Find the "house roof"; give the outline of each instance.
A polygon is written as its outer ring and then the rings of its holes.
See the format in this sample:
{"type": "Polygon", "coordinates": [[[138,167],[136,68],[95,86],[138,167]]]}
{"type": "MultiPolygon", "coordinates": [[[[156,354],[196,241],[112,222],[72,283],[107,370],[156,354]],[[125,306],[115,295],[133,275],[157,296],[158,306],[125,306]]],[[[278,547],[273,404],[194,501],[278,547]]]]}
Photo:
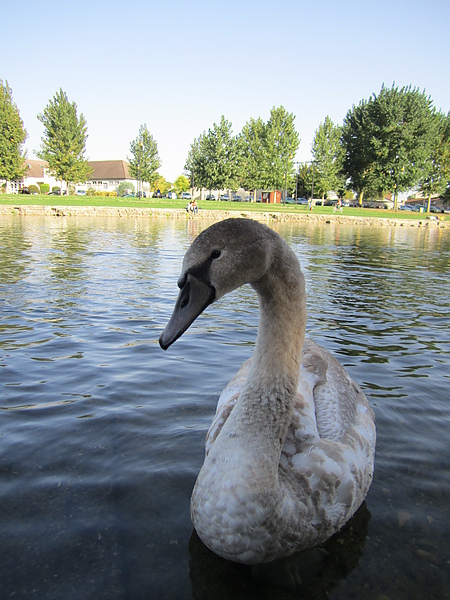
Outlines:
{"type": "MultiPolygon", "coordinates": [[[[130,178],[129,171],[129,166],[127,162],[123,160],[108,160],[104,161],[88,161],[89,166],[94,170],[87,181],[98,180],[121,180],[130,178]]],[[[44,160],[28,159],[25,161],[28,167],[26,177],[41,178],[44,176],[43,168],[49,169],[48,162],[44,160]]]]}
{"type": "Polygon", "coordinates": [[[27,159],[25,161],[27,165],[26,177],[43,178],[44,174],[44,168],[48,168],[48,163],[44,160],[27,159]]]}
{"type": "Polygon", "coordinates": [[[129,179],[129,166],[127,162],[122,160],[108,160],[106,161],[88,161],[89,166],[93,169],[93,171],[88,180],[112,180],[129,179]]]}

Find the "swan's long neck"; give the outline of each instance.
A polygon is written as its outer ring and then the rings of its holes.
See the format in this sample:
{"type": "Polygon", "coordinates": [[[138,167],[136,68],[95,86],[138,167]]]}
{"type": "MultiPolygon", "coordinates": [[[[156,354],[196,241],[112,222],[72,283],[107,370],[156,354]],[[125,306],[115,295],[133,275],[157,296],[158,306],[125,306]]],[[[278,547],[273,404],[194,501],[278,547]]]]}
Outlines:
{"type": "Polygon", "coordinates": [[[233,410],[231,426],[253,445],[254,450],[264,453],[265,459],[277,470],[282,445],[291,419],[293,400],[297,388],[306,321],[306,298],[304,280],[298,261],[290,248],[283,243],[276,254],[269,268],[262,278],[252,284],[259,296],[260,314],[257,340],[251,368],[246,387],[241,395],[239,405],[233,410]]]}

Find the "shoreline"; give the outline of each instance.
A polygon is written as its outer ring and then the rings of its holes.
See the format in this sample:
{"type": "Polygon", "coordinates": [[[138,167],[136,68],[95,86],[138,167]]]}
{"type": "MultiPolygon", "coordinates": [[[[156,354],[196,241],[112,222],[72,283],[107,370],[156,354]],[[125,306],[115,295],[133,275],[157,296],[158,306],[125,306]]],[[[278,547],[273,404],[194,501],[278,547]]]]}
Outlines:
{"type": "Polygon", "coordinates": [[[308,222],[322,224],[341,223],[366,226],[434,227],[447,229],[450,225],[450,221],[429,218],[417,219],[403,219],[387,217],[367,217],[351,216],[343,214],[286,213],[260,212],[234,210],[230,211],[201,209],[200,213],[196,216],[188,215],[184,209],[175,209],[120,207],[72,206],[24,205],[0,205],[0,215],[37,216],[64,217],[118,217],[125,218],[129,217],[148,218],[195,219],[222,220],[226,218],[235,218],[242,217],[249,218],[264,222],[308,222]]]}

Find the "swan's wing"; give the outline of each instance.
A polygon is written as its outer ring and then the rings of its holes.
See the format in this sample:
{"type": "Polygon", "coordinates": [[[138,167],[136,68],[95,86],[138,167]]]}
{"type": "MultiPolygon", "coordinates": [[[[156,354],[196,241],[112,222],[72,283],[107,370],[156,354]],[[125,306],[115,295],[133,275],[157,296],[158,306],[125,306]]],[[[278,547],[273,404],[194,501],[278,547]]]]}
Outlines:
{"type": "Polygon", "coordinates": [[[206,436],[205,449],[207,454],[233,409],[246,381],[251,362],[251,359],[243,363],[239,370],[233,378],[227,385],[222,392],[219,398],[214,418],[206,436]]]}
{"type": "Polygon", "coordinates": [[[283,445],[280,460],[280,478],[288,489],[295,480],[303,496],[314,500],[314,507],[310,507],[312,523],[320,511],[319,520],[323,521],[325,515],[330,524],[330,535],[350,517],[363,501],[372,480],[375,445],[375,433],[374,416],[362,391],[331,354],[310,340],[306,340],[305,344],[297,394],[295,398],[292,421],[283,445]]]}
{"type": "Polygon", "coordinates": [[[367,418],[372,422],[374,417],[366,398],[360,387],[353,381],[345,370],[334,357],[334,356],[311,340],[305,340],[302,364],[303,368],[313,379],[313,397],[317,428],[320,438],[340,442],[346,434],[359,420],[361,413],[367,413],[367,418]]]}

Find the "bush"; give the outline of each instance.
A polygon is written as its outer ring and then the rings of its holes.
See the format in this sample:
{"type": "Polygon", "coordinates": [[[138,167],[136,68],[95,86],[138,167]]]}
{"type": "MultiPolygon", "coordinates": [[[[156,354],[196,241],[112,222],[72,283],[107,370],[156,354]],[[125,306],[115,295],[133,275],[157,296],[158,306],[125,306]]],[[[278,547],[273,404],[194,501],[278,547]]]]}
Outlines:
{"type": "Polygon", "coordinates": [[[41,194],[45,194],[49,192],[50,188],[49,184],[47,183],[43,183],[39,185],[40,191],[41,194]]]}
{"type": "Polygon", "coordinates": [[[122,197],[126,196],[129,193],[131,193],[135,191],[134,185],[130,182],[121,182],[118,187],[117,190],[117,196],[122,197]]]}
{"type": "Polygon", "coordinates": [[[33,185],[28,186],[28,188],[31,194],[39,193],[40,191],[38,187],[36,185],[32,184],[33,185]]]}

